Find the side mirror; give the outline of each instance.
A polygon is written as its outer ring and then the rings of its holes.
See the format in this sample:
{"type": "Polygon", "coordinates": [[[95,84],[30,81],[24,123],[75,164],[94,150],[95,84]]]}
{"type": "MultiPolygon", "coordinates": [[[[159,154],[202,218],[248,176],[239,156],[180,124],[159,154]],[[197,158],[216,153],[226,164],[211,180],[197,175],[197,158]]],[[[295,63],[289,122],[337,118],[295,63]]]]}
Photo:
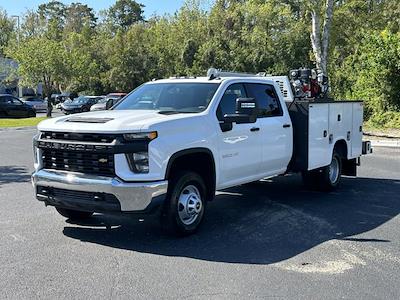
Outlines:
{"type": "Polygon", "coordinates": [[[224,122],[227,123],[235,123],[240,124],[251,123],[255,123],[257,119],[258,111],[257,103],[254,98],[238,98],[236,101],[236,110],[235,114],[226,114],[224,117],[224,122]]]}

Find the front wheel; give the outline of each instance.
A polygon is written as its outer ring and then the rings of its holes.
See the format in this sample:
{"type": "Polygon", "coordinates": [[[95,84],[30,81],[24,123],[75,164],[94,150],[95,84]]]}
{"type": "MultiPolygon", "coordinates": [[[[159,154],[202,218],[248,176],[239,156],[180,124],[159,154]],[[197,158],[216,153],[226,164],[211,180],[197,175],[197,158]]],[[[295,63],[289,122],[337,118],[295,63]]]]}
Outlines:
{"type": "Polygon", "coordinates": [[[171,179],[166,201],[163,209],[162,218],[162,226],[170,233],[178,235],[190,235],[197,231],[203,219],[206,205],[206,186],[201,176],[193,172],[188,171],[179,173],[171,179]]]}
{"type": "Polygon", "coordinates": [[[67,209],[56,207],[57,212],[64,217],[65,217],[72,220],[84,220],[92,216],[93,214],[92,212],[88,212],[78,211],[67,209]]]}

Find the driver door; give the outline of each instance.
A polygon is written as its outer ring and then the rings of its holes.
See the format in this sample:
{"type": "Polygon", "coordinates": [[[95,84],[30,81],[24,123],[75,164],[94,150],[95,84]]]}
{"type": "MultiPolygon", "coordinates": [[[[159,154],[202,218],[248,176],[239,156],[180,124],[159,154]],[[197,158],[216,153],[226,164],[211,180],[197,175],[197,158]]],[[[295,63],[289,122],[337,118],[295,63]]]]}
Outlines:
{"type": "Polygon", "coordinates": [[[18,99],[11,96],[7,96],[9,97],[6,97],[6,107],[8,115],[15,117],[19,117],[24,115],[24,107],[23,102],[18,99]]]}
{"type": "Polygon", "coordinates": [[[221,126],[224,122],[224,115],[235,113],[236,107],[236,98],[247,98],[247,94],[243,84],[232,84],[226,90],[219,104],[217,111],[217,118],[220,124],[217,140],[218,140],[220,166],[219,187],[224,188],[258,179],[260,172],[260,165],[262,162],[262,150],[259,131],[260,125],[258,119],[256,123],[244,124],[240,124],[232,123],[232,130],[224,131],[221,126]]]}

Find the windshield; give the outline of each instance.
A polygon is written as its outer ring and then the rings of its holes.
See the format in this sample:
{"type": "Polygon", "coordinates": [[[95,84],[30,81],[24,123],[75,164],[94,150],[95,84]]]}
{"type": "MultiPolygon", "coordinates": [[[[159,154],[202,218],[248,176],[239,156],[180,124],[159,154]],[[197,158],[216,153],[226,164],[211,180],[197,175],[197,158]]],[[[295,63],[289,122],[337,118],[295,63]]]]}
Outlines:
{"type": "Polygon", "coordinates": [[[145,84],[139,87],[127,96],[112,109],[119,110],[157,110],[171,112],[200,112],[205,110],[219,86],[219,83],[154,83],[150,84],[145,84]]]}
{"type": "Polygon", "coordinates": [[[81,104],[86,103],[89,99],[89,98],[82,96],[81,96],[77,98],[72,101],[73,104],[81,104]]]}
{"type": "Polygon", "coordinates": [[[97,103],[106,103],[108,100],[108,98],[103,98],[99,99],[97,103]]]}

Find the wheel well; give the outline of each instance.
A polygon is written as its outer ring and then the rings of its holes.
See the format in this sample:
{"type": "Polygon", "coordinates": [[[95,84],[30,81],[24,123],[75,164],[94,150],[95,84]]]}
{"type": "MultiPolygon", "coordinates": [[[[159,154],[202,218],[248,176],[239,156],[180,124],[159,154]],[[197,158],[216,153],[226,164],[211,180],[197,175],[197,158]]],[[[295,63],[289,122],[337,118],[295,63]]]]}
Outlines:
{"type": "Polygon", "coordinates": [[[205,148],[200,148],[196,149],[190,149],[181,151],[173,155],[170,160],[167,167],[166,176],[167,181],[175,174],[179,171],[186,170],[195,172],[199,174],[203,179],[206,185],[208,194],[207,197],[208,200],[212,200],[215,197],[216,181],[215,162],[211,151],[205,148]]]}
{"type": "Polygon", "coordinates": [[[343,140],[340,140],[335,143],[334,150],[335,151],[339,154],[341,158],[347,160],[348,151],[347,147],[347,143],[343,140]]]}

